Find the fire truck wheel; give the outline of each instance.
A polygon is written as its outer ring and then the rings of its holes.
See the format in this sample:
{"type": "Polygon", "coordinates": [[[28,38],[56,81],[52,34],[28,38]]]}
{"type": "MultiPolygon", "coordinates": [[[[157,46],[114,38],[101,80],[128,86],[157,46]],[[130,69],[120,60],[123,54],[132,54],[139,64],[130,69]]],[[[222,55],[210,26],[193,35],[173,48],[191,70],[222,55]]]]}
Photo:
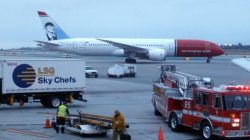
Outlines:
{"type": "Polygon", "coordinates": [[[154,112],[156,116],[161,116],[161,113],[155,108],[154,107],[154,112]]]}
{"type": "Polygon", "coordinates": [[[180,129],[180,125],[179,124],[177,115],[174,113],[170,115],[169,123],[169,127],[170,127],[172,131],[179,131],[180,129]]]}
{"type": "Polygon", "coordinates": [[[201,131],[203,139],[206,140],[211,140],[212,138],[212,129],[211,125],[207,122],[204,122],[201,127],[201,131]]]}

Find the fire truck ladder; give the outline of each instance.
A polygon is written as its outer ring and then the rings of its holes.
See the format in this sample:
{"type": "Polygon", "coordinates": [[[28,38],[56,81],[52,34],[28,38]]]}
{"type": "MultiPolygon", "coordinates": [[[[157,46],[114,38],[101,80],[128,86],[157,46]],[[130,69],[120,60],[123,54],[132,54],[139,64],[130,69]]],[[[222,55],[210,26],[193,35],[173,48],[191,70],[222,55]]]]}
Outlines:
{"type": "Polygon", "coordinates": [[[181,94],[185,97],[187,97],[187,91],[189,87],[190,82],[194,82],[192,83],[196,85],[194,86],[201,86],[200,79],[199,77],[195,76],[185,73],[179,72],[165,71],[165,75],[168,80],[174,83],[175,83],[176,86],[179,90],[181,94]]]}

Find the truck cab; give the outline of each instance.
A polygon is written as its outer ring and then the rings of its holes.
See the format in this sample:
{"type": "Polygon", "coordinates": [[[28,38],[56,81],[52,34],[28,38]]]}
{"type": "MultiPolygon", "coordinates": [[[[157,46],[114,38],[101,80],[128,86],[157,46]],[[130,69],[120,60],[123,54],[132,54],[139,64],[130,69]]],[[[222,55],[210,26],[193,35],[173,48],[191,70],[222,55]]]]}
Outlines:
{"type": "Polygon", "coordinates": [[[183,100],[183,115],[182,119],[183,121],[183,125],[189,126],[197,130],[200,130],[204,139],[210,139],[214,135],[231,138],[236,137],[250,137],[250,91],[250,87],[246,86],[221,86],[223,87],[213,89],[201,88],[194,89],[193,94],[193,100],[183,100]]]}
{"type": "Polygon", "coordinates": [[[216,136],[228,138],[250,138],[250,86],[238,85],[222,85],[214,88],[213,81],[207,78],[202,78],[185,73],[176,71],[176,67],[173,65],[162,65],[161,70],[160,81],[153,84],[153,88],[152,103],[154,107],[155,115],[161,115],[165,117],[168,122],[170,128],[174,131],[178,131],[181,126],[185,126],[200,131],[204,140],[209,140],[216,136]]]}

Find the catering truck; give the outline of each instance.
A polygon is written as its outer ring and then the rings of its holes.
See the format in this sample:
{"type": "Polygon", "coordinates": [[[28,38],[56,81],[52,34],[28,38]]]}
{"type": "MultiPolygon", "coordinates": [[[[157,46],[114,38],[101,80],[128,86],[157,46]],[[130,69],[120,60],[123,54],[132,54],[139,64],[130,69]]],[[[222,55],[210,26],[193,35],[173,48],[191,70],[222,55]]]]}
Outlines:
{"type": "Polygon", "coordinates": [[[204,79],[196,76],[176,71],[177,70],[166,65],[162,69],[161,78],[160,82],[153,84],[153,91],[152,102],[155,109],[155,115],[161,115],[165,117],[168,122],[169,127],[174,131],[179,131],[183,126],[192,128],[201,132],[203,139],[208,140],[216,136],[227,138],[250,138],[250,86],[238,85],[222,85],[218,87],[213,87],[211,80],[209,83],[208,78],[204,79]]]}
{"type": "Polygon", "coordinates": [[[41,104],[46,107],[58,107],[62,101],[72,103],[74,99],[84,101],[83,96],[85,89],[85,61],[78,59],[42,59],[8,59],[0,60],[0,103],[3,104],[14,105],[17,101],[22,107],[24,103],[31,103],[39,100],[41,104]]]}
{"type": "Polygon", "coordinates": [[[113,66],[109,67],[108,71],[107,73],[108,77],[119,77],[117,78],[126,77],[135,77],[136,75],[136,65],[132,64],[114,64],[113,66]]]}

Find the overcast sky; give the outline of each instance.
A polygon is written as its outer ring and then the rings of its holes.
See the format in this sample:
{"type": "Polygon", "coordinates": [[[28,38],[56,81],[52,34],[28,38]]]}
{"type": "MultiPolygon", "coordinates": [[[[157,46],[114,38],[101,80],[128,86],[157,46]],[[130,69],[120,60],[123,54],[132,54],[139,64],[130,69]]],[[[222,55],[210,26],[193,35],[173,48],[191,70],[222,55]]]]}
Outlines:
{"type": "Polygon", "coordinates": [[[0,34],[0,48],[15,48],[27,46],[37,46],[32,40],[46,40],[45,34],[37,14],[38,10],[46,11],[64,30],[70,37],[92,37],[137,38],[164,38],[187,39],[202,39],[224,44],[235,43],[240,42],[244,44],[250,44],[250,0],[1,0],[0,5],[0,15],[1,19],[0,34]]]}

